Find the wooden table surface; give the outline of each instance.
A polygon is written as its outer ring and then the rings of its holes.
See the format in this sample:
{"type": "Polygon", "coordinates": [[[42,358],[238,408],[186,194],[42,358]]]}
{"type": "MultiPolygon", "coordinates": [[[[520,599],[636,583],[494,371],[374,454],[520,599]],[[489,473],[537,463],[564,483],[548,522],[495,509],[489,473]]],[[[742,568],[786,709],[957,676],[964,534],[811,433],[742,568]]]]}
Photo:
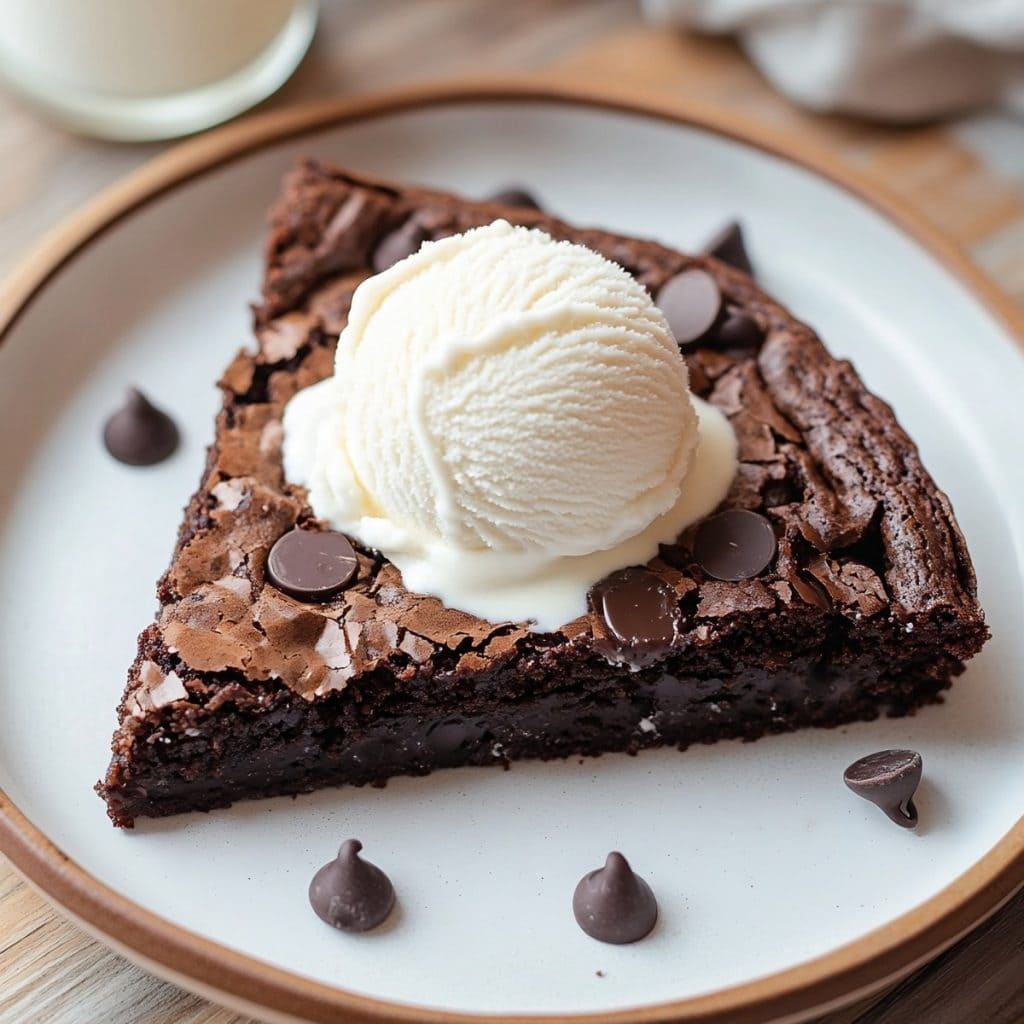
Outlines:
{"type": "MultiPolygon", "coordinates": [[[[516,5],[449,0],[414,5],[403,0],[350,0],[325,4],[320,31],[309,57],[286,87],[265,106],[280,107],[310,99],[465,73],[532,71],[578,82],[619,83],[661,97],[675,96],[752,117],[781,134],[826,146],[864,174],[879,181],[965,248],[976,262],[1024,308],[1024,125],[999,114],[976,115],[948,125],[899,130],[798,111],[774,93],[729,42],[688,38],[669,30],[642,25],[631,0],[521,0],[516,5]]],[[[0,1023],[243,1024],[243,1018],[151,977],[64,922],[0,859],[0,1023]]],[[[0,95],[0,275],[8,271],[40,237],[85,200],[165,147],[115,145],[79,138],[50,125],[14,101],[0,95]]],[[[1023,894],[965,940],[892,991],[824,1019],[829,1024],[1014,1024],[1024,1020],[1024,898],[1023,894]]]]}

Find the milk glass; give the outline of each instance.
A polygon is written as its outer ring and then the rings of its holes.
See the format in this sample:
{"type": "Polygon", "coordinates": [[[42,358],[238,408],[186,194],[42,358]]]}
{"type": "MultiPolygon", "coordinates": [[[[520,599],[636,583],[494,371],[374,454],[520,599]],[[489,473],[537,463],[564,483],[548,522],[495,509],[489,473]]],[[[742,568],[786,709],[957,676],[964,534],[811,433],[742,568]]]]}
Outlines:
{"type": "Polygon", "coordinates": [[[30,101],[79,131],[116,140],[153,140],[195,132],[236,115],[271,94],[292,74],[310,44],[317,19],[316,0],[1,0],[0,5],[0,79],[30,101]]]}

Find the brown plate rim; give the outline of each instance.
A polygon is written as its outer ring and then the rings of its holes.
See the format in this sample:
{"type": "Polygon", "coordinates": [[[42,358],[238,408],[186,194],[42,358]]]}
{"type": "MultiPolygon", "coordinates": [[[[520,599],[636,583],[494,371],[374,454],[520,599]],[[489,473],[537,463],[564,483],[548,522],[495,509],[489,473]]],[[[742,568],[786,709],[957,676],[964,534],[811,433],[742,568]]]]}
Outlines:
{"type": "MultiPolygon", "coordinates": [[[[1024,313],[980,273],[960,249],[879,186],[802,140],[781,138],[729,111],[588,86],[567,85],[553,78],[471,80],[401,89],[361,97],[334,99],[251,117],[176,146],[108,189],[46,237],[0,287],[0,343],[50,279],[68,262],[122,218],[179,185],[255,151],[313,131],[421,108],[481,102],[550,103],[629,114],[719,134],[804,167],[871,205],[938,259],[1008,330],[1024,349],[1024,313]]],[[[0,850],[31,883],[78,921],[156,971],[233,1004],[271,1012],[276,1018],[317,1022],[395,1020],[433,1024],[462,1024],[499,1019],[496,1015],[475,1015],[388,1002],[330,986],[256,960],[183,929],[128,900],[89,874],[43,834],[0,789],[0,850]]],[[[740,1024],[797,1019],[847,1003],[899,978],[955,942],[1024,886],[1024,817],[994,848],[942,891],[909,912],[834,951],[781,972],[698,997],[611,1012],[572,1015],[578,1024],[647,1024],[670,1021],[740,1024]]],[[[564,1016],[499,1016],[510,1024],[553,1024],[564,1016]]]]}

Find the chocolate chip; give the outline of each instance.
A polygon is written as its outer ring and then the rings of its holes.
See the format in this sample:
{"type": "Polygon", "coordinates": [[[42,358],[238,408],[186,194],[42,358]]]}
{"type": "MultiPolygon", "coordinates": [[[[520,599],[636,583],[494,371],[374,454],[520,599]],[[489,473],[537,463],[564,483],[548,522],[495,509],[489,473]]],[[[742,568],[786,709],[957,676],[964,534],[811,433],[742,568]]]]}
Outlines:
{"type": "Polygon", "coordinates": [[[702,569],[714,579],[733,582],[757,576],[770,564],[776,554],[777,542],[771,523],[759,513],[743,509],[732,509],[720,513],[702,522],[698,528],[694,543],[694,557],[702,569]]]}
{"type": "Polygon", "coordinates": [[[317,532],[296,527],[279,538],[270,550],[267,561],[267,577],[274,586],[290,596],[302,601],[317,602],[329,600],[349,583],[358,569],[358,560],[350,542],[343,534],[333,531],[317,532]]]}
{"type": "Polygon", "coordinates": [[[844,782],[853,792],[881,808],[891,820],[902,827],[915,828],[918,823],[918,814],[913,798],[921,779],[923,764],[921,755],[915,751],[903,749],[889,749],[863,757],[849,766],[844,773],[844,782]]]}
{"type": "Polygon", "coordinates": [[[756,319],[735,307],[730,307],[722,321],[715,331],[716,342],[721,346],[727,348],[754,348],[759,346],[764,338],[764,332],[756,319]]]}
{"type": "Polygon", "coordinates": [[[634,873],[625,857],[619,851],[608,854],[604,867],[590,872],[581,879],[575,890],[572,903],[575,919],[584,932],[599,941],[615,944],[624,944],[637,941],[649,934],[657,921],[658,909],[654,894],[646,882],[634,873]]]}
{"type": "Polygon", "coordinates": [[[707,272],[697,267],[683,271],[670,278],[661,288],[656,297],[656,303],[661,309],[679,345],[684,346],[699,342],[706,337],[718,318],[722,304],[722,295],[713,277],[707,272]]]}
{"type": "Polygon", "coordinates": [[[103,440],[108,453],[122,463],[135,466],[146,466],[158,463],[169,457],[177,449],[179,442],[179,431],[173,420],[165,413],[151,404],[139,390],[131,388],[127,393],[125,405],[108,419],[104,427],[103,440]]]}
{"type": "Polygon", "coordinates": [[[382,923],[389,915],[394,905],[395,897],[393,886],[386,874],[377,867],[358,856],[363,844],[351,838],[343,843],[335,860],[323,866],[315,875],[309,887],[309,901],[317,916],[333,927],[348,932],[365,932],[382,923]]]}
{"type": "Polygon", "coordinates": [[[636,667],[641,667],[661,657],[670,650],[675,640],[679,613],[677,597],[673,589],[655,574],[644,568],[627,568],[614,573],[595,584],[590,593],[590,602],[594,612],[602,617],[611,635],[611,644],[602,652],[612,656],[613,660],[623,660],[636,667]]]}
{"type": "Polygon", "coordinates": [[[429,236],[420,224],[410,217],[400,226],[385,236],[378,244],[372,255],[371,262],[375,272],[380,273],[401,260],[417,252],[423,243],[429,236]]]}
{"type": "Polygon", "coordinates": [[[542,210],[540,203],[527,191],[520,187],[513,186],[498,191],[487,197],[486,201],[506,206],[532,209],[538,211],[542,210]]]}
{"type": "Polygon", "coordinates": [[[754,272],[745,246],[742,229],[738,222],[732,221],[727,224],[710,240],[706,244],[703,250],[703,254],[712,256],[723,262],[752,276],[754,272]]]}

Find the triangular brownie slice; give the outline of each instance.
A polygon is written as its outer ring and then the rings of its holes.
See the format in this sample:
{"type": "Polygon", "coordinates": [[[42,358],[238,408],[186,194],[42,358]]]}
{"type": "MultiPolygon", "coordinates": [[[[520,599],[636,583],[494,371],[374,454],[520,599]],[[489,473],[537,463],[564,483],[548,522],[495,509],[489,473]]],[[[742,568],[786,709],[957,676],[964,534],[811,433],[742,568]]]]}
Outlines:
{"type": "Polygon", "coordinates": [[[969,557],[948,501],[929,476],[889,407],[868,392],[849,363],[833,359],[815,336],[740,272],[714,259],[689,257],[650,241],[572,227],[540,211],[367,181],[323,163],[303,162],[289,176],[271,219],[263,300],[256,312],[257,351],[239,353],[220,382],[225,397],[199,489],[187,508],[171,565],[159,585],[160,616],[142,635],[122,703],[109,771],[98,788],[116,825],[131,826],[136,817],[227,806],[236,799],[307,791],[325,785],[379,783],[396,774],[424,774],[441,767],[690,744],[905,713],[934,700],[987,638],[969,557]],[[358,572],[349,587],[325,604],[299,602],[265,581],[267,550],[295,525],[319,529],[302,489],[284,481],[280,453],[282,408],[293,393],[331,374],[333,349],[357,284],[421,243],[492,222],[499,216],[590,247],[631,271],[655,296],[666,281],[689,266],[711,272],[744,330],[725,331],[687,352],[693,390],[727,414],[739,438],[741,467],[723,507],[754,510],[774,524],[778,552],[760,576],[731,583],[709,577],[694,556],[692,528],[647,566],[678,606],[680,628],[670,651],[636,671],[609,655],[609,630],[599,608],[553,633],[534,633],[518,623],[492,624],[405,590],[397,569],[375,552],[358,548],[358,572]]]}

